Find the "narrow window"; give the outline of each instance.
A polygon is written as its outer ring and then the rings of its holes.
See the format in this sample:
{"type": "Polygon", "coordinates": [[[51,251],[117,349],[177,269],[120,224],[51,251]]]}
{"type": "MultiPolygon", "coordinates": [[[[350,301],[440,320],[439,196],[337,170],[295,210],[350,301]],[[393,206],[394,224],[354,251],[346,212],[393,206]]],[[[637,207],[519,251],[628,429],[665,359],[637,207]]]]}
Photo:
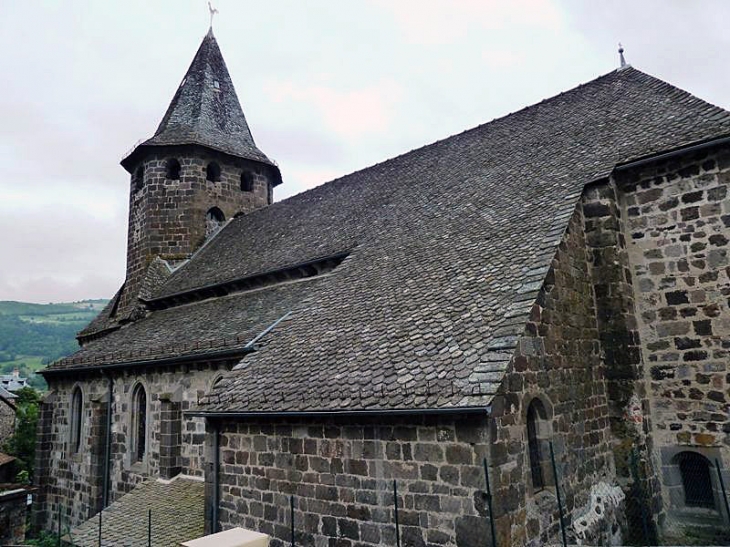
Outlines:
{"type": "Polygon", "coordinates": [[[147,424],[147,398],[145,388],[141,385],[137,385],[134,390],[133,395],[133,429],[132,433],[133,437],[133,457],[135,462],[143,461],[146,452],[147,424]]]}
{"type": "Polygon", "coordinates": [[[678,455],[678,462],[684,490],[685,500],[686,507],[699,507],[712,509],[716,509],[712,485],[709,460],[700,454],[693,452],[683,452],[678,455]]]}
{"type": "Polygon", "coordinates": [[[222,211],[216,207],[212,207],[206,214],[206,237],[208,237],[217,231],[222,225],[225,221],[225,217],[222,211]]]}
{"type": "Polygon", "coordinates": [[[74,390],[72,395],[70,419],[71,433],[70,443],[71,445],[71,451],[75,453],[79,452],[81,445],[82,414],[83,412],[83,399],[81,389],[77,386],[74,390]]]}
{"type": "Polygon", "coordinates": [[[532,482],[534,491],[541,490],[546,486],[543,471],[544,463],[544,459],[540,428],[540,421],[545,419],[546,415],[544,407],[539,399],[533,399],[528,408],[527,415],[527,431],[529,455],[532,482]]]}
{"type": "Polygon", "coordinates": [[[135,171],[133,177],[134,190],[136,192],[142,189],[144,185],[144,167],[140,165],[135,171]]]}
{"type": "Polygon", "coordinates": [[[179,180],[180,176],[181,168],[180,162],[174,158],[169,158],[166,163],[166,178],[172,180],[179,180]]]}
{"type": "Polygon", "coordinates": [[[220,181],[221,173],[221,168],[216,162],[212,162],[207,165],[206,170],[206,180],[212,182],[216,182],[220,181]]]}
{"type": "Polygon", "coordinates": [[[241,191],[248,192],[252,192],[254,188],[254,176],[252,172],[248,171],[243,171],[241,174],[241,182],[240,187],[241,191]]]}

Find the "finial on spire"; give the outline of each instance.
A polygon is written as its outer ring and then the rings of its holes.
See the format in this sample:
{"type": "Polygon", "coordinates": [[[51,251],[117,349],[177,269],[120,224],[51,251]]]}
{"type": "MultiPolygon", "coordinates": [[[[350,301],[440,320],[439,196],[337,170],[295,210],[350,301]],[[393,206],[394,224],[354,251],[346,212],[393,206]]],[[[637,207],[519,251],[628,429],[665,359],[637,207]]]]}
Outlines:
{"type": "Polygon", "coordinates": [[[620,57],[620,68],[625,68],[627,65],[624,55],[624,49],[621,43],[618,44],[619,48],[618,50],[620,57]]]}
{"type": "Polygon", "coordinates": [[[210,1],[208,1],[208,5],[210,14],[210,28],[212,31],[213,19],[215,14],[219,13],[218,9],[214,8],[213,7],[210,1]]]}

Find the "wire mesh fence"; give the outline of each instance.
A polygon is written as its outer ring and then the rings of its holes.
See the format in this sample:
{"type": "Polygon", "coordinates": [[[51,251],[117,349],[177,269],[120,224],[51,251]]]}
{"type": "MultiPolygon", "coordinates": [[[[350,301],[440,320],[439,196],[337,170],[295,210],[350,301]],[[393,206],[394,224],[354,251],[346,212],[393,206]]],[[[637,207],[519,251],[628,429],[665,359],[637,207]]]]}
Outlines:
{"type": "Polygon", "coordinates": [[[730,500],[727,488],[727,471],[723,466],[720,458],[711,456],[714,451],[695,447],[676,447],[648,453],[643,461],[639,450],[633,450],[630,460],[633,482],[636,493],[644,503],[627,503],[626,514],[628,531],[636,532],[641,522],[641,534],[635,533],[630,537],[636,545],[730,545],[730,500]]]}
{"type": "MultiPolygon", "coordinates": [[[[63,507],[59,507],[54,520],[53,529],[42,532],[26,544],[47,547],[158,547],[178,546],[180,542],[198,538],[204,535],[203,522],[199,515],[193,515],[184,511],[178,511],[171,507],[160,510],[147,509],[142,517],[132,518],[118,514],[112,509],[105,509],[80,525],[72,526],[70,517],[66,515],[63,507]],[[190,520],[200,520],[199,526],[192,526],[196,531],[191,532],[190,520]],[[180,528],[180,533],[171,532],[171,528],[180,528]]],[[[172,499],[169,504],[175,505],[172,499]]]]}
{"type": "MultiPolygon", "coordinates": [[[[676,449],[662,453],[649,453],[637,446],[628,451],[625,468],[619,472],[620,485],[597,482],[591,486],[587,511],[576,509],[574,483],[561,473],[560,454],[556,454],[552,442],[548,442],[549,453],[544,478],[550,496],[543,496],[542,517],[551,524],[549,535],[541,538],[541,543],[565,547],[569,545],[615,545],[638,546],[681,545],[730,546],[730,502],[727,472],[722,466],[720,458],[712,458],[692,449],[676,449]],[[596,535],[596,528],[606,531],[596,535]]],[[[124,522],[122,527],[112,524],[113,510],[102,511],[81,526],[71,529],[64,523],[64,515],[60,507],[55,523],[56,543],[57,547],[130,545],[144,547],[169,545],[169,537],[159,533],[165,521],[182,522],[191,516],[187,514],[174,514],[172,507],[163,515],[150,509],[132,522],[124,522]]],[[[300,501],[295,494],[279,498],[280,511],[275,511],[276,539],[272,545],[293,547],[307,544],[304,528],[305,514],[301,512],[300,501]]],[[[378,524],[390,531],[379,544],[406,547],[413,543],[404,541],[402,515],[405,498],[398,480],[391,480],[391,494],[384,498],[391,506],[383,507],[392,520],[378,524]]],[[[483,514],[484,533],[479,544],[485,547],[508,547],[509,542],[499,538],[496,531],[495,507],[500,501],[492,498],[490,467],[486,458],[482,461],[485,510],[483,514]]]]}

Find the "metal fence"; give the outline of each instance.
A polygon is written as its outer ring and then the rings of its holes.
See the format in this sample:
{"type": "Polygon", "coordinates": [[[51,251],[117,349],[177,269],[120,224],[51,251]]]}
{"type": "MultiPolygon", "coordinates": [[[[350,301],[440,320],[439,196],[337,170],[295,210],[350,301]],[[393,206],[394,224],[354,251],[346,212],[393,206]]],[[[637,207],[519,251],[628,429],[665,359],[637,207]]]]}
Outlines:
{"type": "MultiPolygon", "coordinates": [[[[148,509],[146,517],[136,522],[125,522],[124,530],[120,530],[118,526],[110,530],[105,518],[107,511],[101,511],[94,517],[79,527],[72,528],[64,518],[63,509],[59,507],[56,517],[56,528],[51,532],[43,532],[37,537],[28,541],[26,545],[32,545],[40,547],[71,547],[82,546],[86,547],[131,546],[137,547],[170,546],[169,538],[157,533],[158,529],[155,524],[161,517],[155,514],[152,509],[148,509]]],[[[179,512],[176,517],[181,522],[190,516],[179,512]]],[[[169,517],[169,510],[165,517],[169,517]]],[[[184,538],[187,540],[196,538],[184,538]]]]}
{"type": "Polygon", "coordinates": [[[719,458],[709,458],[692,448],[685,449],[674,449],[674,455],[670,457],[656,453],[643,453],[637,449],[632,450],[629,460],[632,481],[627,495],[625,511],[628,545],[730,545],[730,500],[727,489],[725,472],[719,458]]]}
{"type": "MultiPolygon", "coordinates": [[[[617,528],[620,534],[610,538],[604,535],[600,541],[580,535],[583,520],[591,519],[566,508],[566,497],[572,495],[570,481],[561,475],[552,442],[548,442],[549,454],[545,472],[552,493],[540,507],[546,517],[555,520],[553,528],[556,532],[545,541],[556,546],[616,544],[616,540],[628,546],[693,545],[730,546],[730,500],[722,467],[718,459],[712,460],[697,452],[686,449],[661,463],[656,454],[649,454],[634,446],[626,459],[626,469],[620,471],[622,487],[598,482],[591,489],[592,496],[601,502],[610,498],[616,505],[615,513],[594,515],[594,522],[605,521],[599,525],[617,528]]],[[[122,544],[146,547],[169,545],[162,536],[155,536],[155,520],[162,518],[149,509],[146,518],[129,524],[130,536],[125,543],[115,542],[105,527],[105,511],[92,518],[96,523],[95,537],[91,537],[87,521],[83,538],[74,536],[72,531],[64,525],[63,512],[58,508],[55,546],[84,545],[90,547],[122,544]]],[[[303,515],[296,515],[297,495],[287,496],[287,506],[277,511],[279,522],[275,522],[279,538],[274,544],[294,547],[307,543],[302,541],[303,515]],[[282,537],[286,528],[288,537],[282,537]]],[[[389,528],[388,539],[381,542],[396,547],[408,547],[403,541],[401,513],[404,509],[398,481],[391,480],[392,494],[385,497],[392,523],[379,523],[389,528]]],[[[500,543],[496,533],[488,461],[483,459],[485,509],[483,547],[509,547],[500,543]]],[[[54,547],[45,542],[43,547],[54,547]]]]}

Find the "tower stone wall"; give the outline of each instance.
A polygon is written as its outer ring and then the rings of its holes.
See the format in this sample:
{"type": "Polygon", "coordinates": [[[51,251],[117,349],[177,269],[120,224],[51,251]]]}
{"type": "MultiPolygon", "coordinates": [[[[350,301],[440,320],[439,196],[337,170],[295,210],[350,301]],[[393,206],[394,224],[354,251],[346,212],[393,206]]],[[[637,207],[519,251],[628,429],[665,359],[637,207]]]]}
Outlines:
{"type": "Polygon", "coordinates": [[[148,265],[157,256],[173,264],[189,258],[211,234],[211,222],[205,218],[211,209],[216,208],[223,214],[223,222],[271,203],[274,178],[271,166],[256,162],[232,157],[198,146],[164,149],[148,153],[131,173],[129,187],[129,217],[126,285],[118,309],[121,317],[133,311],[148,265]],[[221,170],[217,180],[207,180],[207,167],[214,162],[221,170]],[[171,179],[167,162],[174,161],[180,162],[179,177],[171,179]]]}

